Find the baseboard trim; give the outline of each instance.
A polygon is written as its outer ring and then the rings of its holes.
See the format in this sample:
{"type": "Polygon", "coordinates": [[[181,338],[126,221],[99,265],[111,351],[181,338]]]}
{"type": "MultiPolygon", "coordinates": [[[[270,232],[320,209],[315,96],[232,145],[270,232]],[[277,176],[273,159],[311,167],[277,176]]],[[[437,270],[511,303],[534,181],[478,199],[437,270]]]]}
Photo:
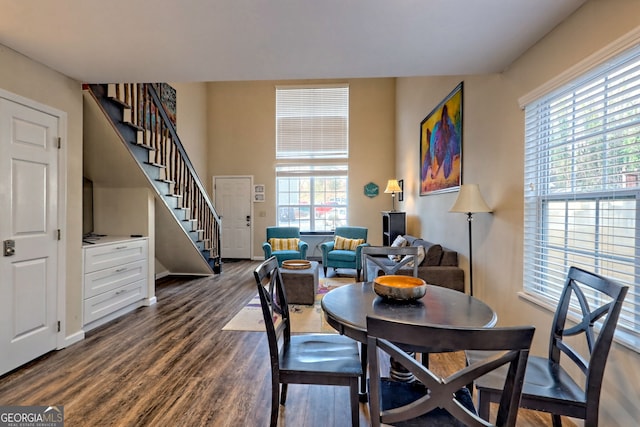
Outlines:
{"type": "Polygon", "coordinates": [[[79,330],[79,331],[75,333],[65,337],[64,342],[64,346],[62,347],[57,348],[57,350],[70,346],[85,339],[85,333],[83,330],[79,330]]]}
{"type": "Polygon", "coordinates": [[[157,280],[168,276],[172,274],[168,271],[164,271],[160,273],[157,273],[155,276],[155,280],[157,280]]]}

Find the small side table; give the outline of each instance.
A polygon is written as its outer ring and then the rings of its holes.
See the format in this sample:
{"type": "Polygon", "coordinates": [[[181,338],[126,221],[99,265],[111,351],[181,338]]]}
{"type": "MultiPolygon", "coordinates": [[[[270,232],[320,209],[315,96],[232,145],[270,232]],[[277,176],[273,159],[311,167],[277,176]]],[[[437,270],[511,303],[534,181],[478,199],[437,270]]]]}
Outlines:
{"type": "Polygon", "coordinates": [[[306,269],[294,269],[280,268],[284,288],[287,296],[288,304],[298,304],[313,305],[315,301],[315,296],[317,292],[319,284],[319,263],[315,261],[310,261],[310,267],[306,269]]]}

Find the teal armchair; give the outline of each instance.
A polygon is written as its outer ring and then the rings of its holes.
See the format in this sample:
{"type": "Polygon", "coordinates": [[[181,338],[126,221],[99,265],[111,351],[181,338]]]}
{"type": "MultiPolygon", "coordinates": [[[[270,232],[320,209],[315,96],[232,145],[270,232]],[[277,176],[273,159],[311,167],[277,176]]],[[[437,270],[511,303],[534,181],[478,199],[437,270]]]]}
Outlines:
{"type": "Polygon", "coordinates": [[[265,256],[265,260],[273,256],[277,258],[279,267],[281,266],[283,261],[287,260],[306,259],[306,255],[308,248],[308,244],[300,239],[300,232],[298,227],[266,227],[266,242],[264,242],[262,246],[265,256]],[[299,239],[297,248],[279,249],[274,247],[270,244],[271,239],[290,239],[295,238],[299,239]]]}
{"type": "Polygon", "coordinates": [[[328,267],[339,268],[350,268],[356,270],[356,279],[360,281],[360,274],[362,270],[361,251],[363,246],[370,246],[366,242],[368,229],[364,227],[348,226],[336,227],[334,236],[349,239],[361,239],[365,242],[352,249],[336,249],[335,244],[335,240],[324,243],[320,245],[322,252],[322,261],[325,277],[328,267]]]}

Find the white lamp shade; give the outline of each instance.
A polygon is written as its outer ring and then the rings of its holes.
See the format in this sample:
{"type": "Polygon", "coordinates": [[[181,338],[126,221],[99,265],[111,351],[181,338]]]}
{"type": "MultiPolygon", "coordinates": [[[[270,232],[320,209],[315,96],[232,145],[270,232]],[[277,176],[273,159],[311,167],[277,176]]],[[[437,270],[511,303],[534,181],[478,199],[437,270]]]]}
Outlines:
{"type": "Polygon", "coordinates": [[[493,211],[485,202],[480,192],[478,184],[464,184],[460,186],[458,197],[453,206],[451,207],[450,212],[472,213],[491,212],[493,211]]]}
{"type": "Polygon", "coordinates": [[[386,188],[383,193],[397,193],[402,192],[402,190],[399,185],[398,181],[395,179],[389,179],[386,188]]]}

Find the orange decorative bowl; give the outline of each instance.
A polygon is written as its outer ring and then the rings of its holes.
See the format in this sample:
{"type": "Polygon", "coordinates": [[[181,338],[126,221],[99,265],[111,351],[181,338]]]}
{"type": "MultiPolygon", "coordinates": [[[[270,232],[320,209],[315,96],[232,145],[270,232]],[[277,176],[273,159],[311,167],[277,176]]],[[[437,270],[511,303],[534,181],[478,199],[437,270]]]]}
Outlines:
{"type": "Polygon", "coordinates": [[[425,295],[427,286],[425,281],[419,278],[401,275],[385,275],[374,278],[373,286],[375,293],[380,296],[391,300],[402,301],[407,301],[419,299],[425,295]]]}

